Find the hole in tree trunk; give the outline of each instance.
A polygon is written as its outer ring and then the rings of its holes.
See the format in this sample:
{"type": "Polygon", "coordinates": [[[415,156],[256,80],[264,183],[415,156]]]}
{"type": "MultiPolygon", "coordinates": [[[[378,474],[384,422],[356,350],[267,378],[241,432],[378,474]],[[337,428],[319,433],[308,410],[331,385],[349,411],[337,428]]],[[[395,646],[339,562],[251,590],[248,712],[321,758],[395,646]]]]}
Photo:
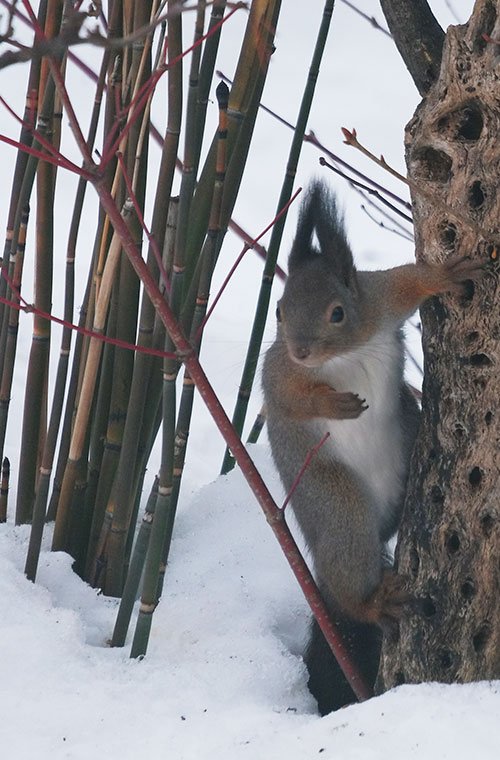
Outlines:
{"type": "Polygon", "coordinates": [[[449,555],[455,554],[459,551],[460,547],[460,539],[457,533],[453,531],[447,537],[445,541],[446,548],[449,555]]]}
{"type": "Polygon", "coordinates": [[[444,152],[429,146],[417,149],[413,153],[412,159],[414,175],[418,179],[440,183],[444,184],[449,180],[452,166],[452,159],[444,152]]]}
{"type": "Polygon", "coordinates": [[[433,600],[428,596],[422,600],[421,608],[424,616],[428,618],[432,618],[436,613],[436,606],[433,600]]]}
{"type": "Polygon", "coordinates": [[[440,666],[442,670],[449,670],[453,664],[455,659],[454,655],[451,651],[447,650],[441,650],[438,654],[438,659],[440,666]]]}
{"type": "Polygon", "coordinates": [[[487,355],[483,353],[477,353],[479,354],[474,354],[469,358],[469,362],[471,366],[481,367],[490,366],[492,363],[491,359],[487,355]]]}
{"type": "Polygon", "coordinates": [[[454,251],[456,246],[457,240],[457,228],[455,224],[446,220],[445,220],[441,226],[440,233],[441,242],[446,250],[450,252],[454,251]]]}
{"type": "Polygon", "coordinates": [[[445,137],[449,139],[468,141],[477,141],[482,133],[483,127],[483,117],[479,106],[476,103],[472,102],[466,104],[461,108],[446,115],[440,118],[437,125],[438,131],[445,137]]]}
{"type": "Polygon", "coordinates": [[[472,209],[479,209],[484,204],[486,193],[481,182],[477,180],[470,186],[468,194],[469,204],[472,209]]]}
{"type": "Polygon", "coordinates": [[[469,476],[469,482],[473,487],[477,487],[481,483],[482,477],[482,470],[477,466],[470,471],[469,476]]]}
{"type": "Polygon", "coordinates": [[[460,589],[462,595],[466,600],[470,600],[474,597],[476,593],[476,589],[473,580],[469,578],[465,580],[460,589]]]}
{"type": "Polygon", "coordinates": [[[491,629],[489,623],[486,622],[481,626],[473,637],[472,641],[475,652],[479,653],[483,651],[486,645],[491,633],[491,629]]]}
{"type": "Polygon", "coordinates": [[[410,551],[409,561],[409,565],[411,573],[415,578],[418,574],[420,563],[420,559],[419,554],[415,546],[413,546],[410,551]]]}
{"type": "Polygon", "coordinates": [[[485,416],[485,418],[484,418],[487,425],[491,425],[490,424],[493,418],[493,413],[490,411],[488,411],[485,416]]]}
{"type": "Polygon", "coordinates": [[[486,512],[481,518],[481,527],[483,534],[486,538],[490,537],[494,527],[496,521],[494,516],[486,512]]]}
{"type": "Polygon", "coordinates": [[[463,292],[462,301],[465,303],[472,301],[475,291],[474,281],[470,280],[466,280],[463,284],[463,292]]]}

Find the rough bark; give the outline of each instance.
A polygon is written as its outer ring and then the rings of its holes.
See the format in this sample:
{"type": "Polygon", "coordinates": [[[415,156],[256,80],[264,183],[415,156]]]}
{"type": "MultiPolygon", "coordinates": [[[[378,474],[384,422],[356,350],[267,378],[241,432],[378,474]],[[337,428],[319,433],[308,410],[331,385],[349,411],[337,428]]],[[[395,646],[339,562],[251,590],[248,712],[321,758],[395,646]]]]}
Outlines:
{"type": "Polygon", "coordinates": [[[409,176],[434,195],[434,202],[418,192],[414,193],[417,258],[434,262],[457,254],[494,260],[482,282],[470,287],[465,295],[434,299],[422,310],[425,369],[422,421],[413,460],[406,505],[397,552],[398,569],[410,580],[410,590],[417,600],[410,615],[401,622],[398,636],[385,642],[379,678],[380,690],[402,683],[427,681],[462,682],[500,677],[500,409],[499,379],[500,355],[500,321],[497,244],[500,250],[500,196],[498,189],[500,163],[500,46],[484,40],[483,32],[500,39],[500,0],[478,0],[469,24],[449,28],[445,41],[440,77],[406,128],[406,147],[409,176]]]}
{"type": "Polygon", "coordinates": [[[395,43],[411,75],[420,94],[424,97],[439,75],[444,37],[444,32],[435,18],[426,0],[380,0],[381,6],[395,43]]]}

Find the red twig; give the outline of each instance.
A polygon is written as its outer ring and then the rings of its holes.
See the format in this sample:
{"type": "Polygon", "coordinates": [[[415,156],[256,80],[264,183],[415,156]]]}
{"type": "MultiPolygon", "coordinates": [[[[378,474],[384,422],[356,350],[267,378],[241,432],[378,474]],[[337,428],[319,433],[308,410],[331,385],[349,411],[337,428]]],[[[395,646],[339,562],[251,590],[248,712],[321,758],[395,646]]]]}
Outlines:
{"type": "MultiPolygon", "coordinates": [[[[48,151],[48,155],[41,150],[38,157],[42,160],[48,161],[58,166],[79,174],[85,177],[85,170],[75,164],[65,156],[30,123],[21,118],[9,105],[4,98],[0,96],[0,102],[19,124],[33,135],[36,140],[44,149],[48,151]]],[[[12,142],[6,136],[0,135],[0,139],[5,142],[12,142]]],[[[23,149],[25,148],[24,144],[19,143],[17,147],[23,149]]],[[[36,151],[36,147],[31,150],[36,151]]]]}
{"type": "Polygon", "coordinates": [[[231,268],[213,302],[201,324],[196,335],[196,341],[197,343],[207,322],[213,312],[225,289],[241,261],[249,249],[253,247],[274,225],[278,220],[287,210],[303,189],[299,188],[280,211],[268,226],[253,240],[245,244],[240,254],[231,268]]]}
{"type": "Polygon", "coordinates": [[[134,99],[130,102],[125,110],[130,114],[126,125],[114,142],[103,154],[101,162],[101,170],[109,162],[117,150],[121,141],[126,135],[152,92],[160,79],[167,71],[218,31],[231,17],[238,10],[246,7],[245,3],[236,3],[232,10],[216,24],[204,35],[198,39],[189,47],[169,62],[164,64],[151,74],[149,78],[142,86],[137,93],[134,99]]]}
{"type": "MultiPolygon", "coordinates": [[[[245,242],[251,244],[252,249],[262,258],[266,259],[266,249],[261,245],[253,241],[251,237],[238,223],[231,219],[228,224],[228,227],[239,237],[245,242]]],[[[275,273],[280,280],[284,281],[286,278],[286,273],[277,263],[275,273]]]]}
{"type": "Polygon", "coordinates": [[[285,522],[283,513],[275,502],[208,380],[193,348],[185,336],[170,307],[163,297],[154,278],[139,253],[113,198],[100,179],[93,182],[99,195],[102,207],[107,214],[135,271],[140,278],[151,301],[177,349],[178,357],[185,365],[202,398],[256,497],[298,581],[319,625],[348,681],[360,701],[371,697],[371,692],[358,670],[329,615],[312,576],[285,522]]]}
{"type": "Polygon", "coordinates": [[[296,477],[281,507],[281,511],[284,512],[294,493],[305,473],[315,455],[331,435],[328,431],[319,442],[314,447],[310,449],[305,459],[303,464],[296,477]]]}
{"type": "Polygon", "coordinates": [[[28,303],[22,296],[19,290],[12,281],[7,272],[2,270],[0,273],[7,282],[13,294],[17,300],[14,301],[0,296],[0,302],[19,311],[23,311],[26,313],[32,313],[40,317],[87,336],[116,346],[120,348],[163,358],[176,358],[174,354],[156,349],[133,344],[117,338],[113,338],[60,318],[45,312],[28,303]]]}
{"type": "Polygon", "coordinates": [[[53,156],[31,147],[18,141],[1,134],[0,135],[0,141],[10,145],[18,149],[36,157],[39,159],[59,167],[67,169],[77,174],[87,180],[92,179],[94,175],[82,168],[74,164],[61,154],[53,156]]]}

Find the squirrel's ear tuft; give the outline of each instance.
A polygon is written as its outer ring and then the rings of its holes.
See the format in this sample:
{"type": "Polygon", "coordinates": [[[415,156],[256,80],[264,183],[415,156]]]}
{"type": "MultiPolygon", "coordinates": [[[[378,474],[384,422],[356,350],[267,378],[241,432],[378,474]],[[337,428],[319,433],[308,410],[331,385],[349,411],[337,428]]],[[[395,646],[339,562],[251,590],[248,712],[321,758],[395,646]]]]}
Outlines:
{"type": "Polygon", "coordinates": [[[322,181],[316,180],[310,186],[301,207],[295,239],[293,244],[288,263],[290,271],[312,256],[319,255],[324,256],[340,279],[349,287],[355,278],[355,271],[351,249],[348,243],[342,217],[339,213],[335,196],[322,181]],[[315,231],[319,246],[319,250],[313,246],[312,239],[315,231]]]}
{"type": "Polygon", "coordinates": [[[312,245],[312,238],[315,225],[315,215],[314,211],[316,203],[317,189],[314,184],[307,191],[304,199],[301,204],[295,236],[289,256],[288,261],[288,270],[290,272],[299,267],[312,256],[317,254],[312,245]]]}

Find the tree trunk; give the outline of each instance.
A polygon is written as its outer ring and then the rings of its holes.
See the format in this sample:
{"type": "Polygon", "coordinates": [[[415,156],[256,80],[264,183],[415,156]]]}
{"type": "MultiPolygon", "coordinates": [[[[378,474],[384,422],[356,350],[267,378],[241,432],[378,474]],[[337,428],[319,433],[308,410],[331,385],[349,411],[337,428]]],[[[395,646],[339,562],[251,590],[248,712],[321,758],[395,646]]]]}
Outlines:
{"type": "Polygon", "coordinates": [[[491,261],[483,281],[466,289],[465,295],[432,299],[422,311],[425,370],[422,421],[412,463],[406,506],[396,555],[399,572],[407,577],[416,602],[410,614],[401,622],[398,636],[385,641],[378,683],[380,691],[401,683],[426,681],[461,682],[500,677],[500,403],[498,374],[500,365],[500,313],[498,291],[498,257],[500,249],[500,196],[497,190],[500,165],[500,46],[484,39],[483,33],[500,40],[500,0],[478,0],[468,24],[449,28],[444,45],[440,75],[406,129],[406,152],[409,175],[415,184],[413,193],[417,259],[436,262],[451,256],[482,257],[491,261]]]}

